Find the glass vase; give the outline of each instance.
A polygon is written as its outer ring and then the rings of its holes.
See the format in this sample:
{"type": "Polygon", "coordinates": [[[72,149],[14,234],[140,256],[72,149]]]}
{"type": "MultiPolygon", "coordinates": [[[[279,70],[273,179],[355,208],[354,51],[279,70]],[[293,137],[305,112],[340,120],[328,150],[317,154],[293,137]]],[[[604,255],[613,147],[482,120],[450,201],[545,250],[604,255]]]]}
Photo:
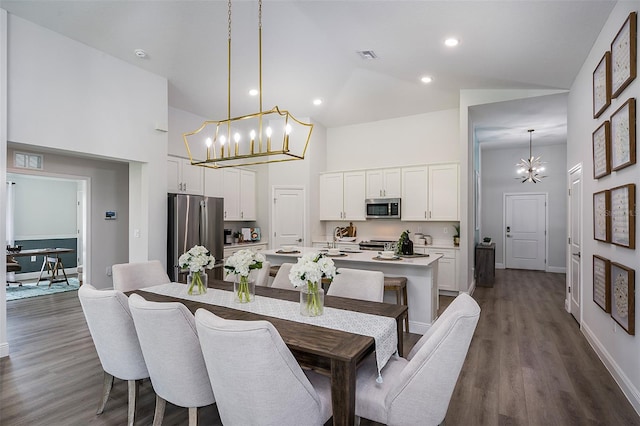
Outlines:
{"type": "Polygon", "coordinates": [[[323,314],[324,300],[324,291],[318,283],[308,282],[307,285],[302,288],[300,292],[300,313],[304,316],[319,316],[323,314]]]}
{"type": "Polygon", "coordinates": [[[190,271],[187,277],[187,293],[190,295],[196,295],[205,294],[207,290],[208,276],[204,271],[190,271]]]}
{"type": "Polygon", "coordinates": [[[248,303],[252,302],[255,298],[255,281],[246,276],[236,275],[234,282],[234,298],[235,302],[240,303],[248,303]]]}

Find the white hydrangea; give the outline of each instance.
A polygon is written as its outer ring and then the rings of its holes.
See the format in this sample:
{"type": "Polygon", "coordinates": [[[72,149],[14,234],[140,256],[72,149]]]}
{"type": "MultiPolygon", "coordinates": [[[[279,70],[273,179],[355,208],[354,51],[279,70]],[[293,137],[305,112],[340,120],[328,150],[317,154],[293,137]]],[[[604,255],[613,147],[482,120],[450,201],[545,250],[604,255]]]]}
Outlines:
{"type": "Polygon", "coordinates": [[[247,277],[252,269],[261,269],[265,258],[262,254],[249,249],[244,249],[236,252],[225,261],[225,268],[231,273],[247,277]]]}
{"type": "Polygon", "coordinates": [[[178,260],[179,264],[182,269],[188,268],[192,272],[198,272],[207,269],[212,269],[215,264],[215,259],[205,247],[203,246],[196,245],[188,251],[180,256],[178,260]]]}
{"type": "Polygon", "coordinates": [[[308,253],[299,258],[296,264],[292,266],[289,276],[290,280],[295,287],[306,285],[308,282],[319,283],[323,277],[332,278],[336,275],[336,269],[333,260],[330,259],[319,253],[308,253]]]}

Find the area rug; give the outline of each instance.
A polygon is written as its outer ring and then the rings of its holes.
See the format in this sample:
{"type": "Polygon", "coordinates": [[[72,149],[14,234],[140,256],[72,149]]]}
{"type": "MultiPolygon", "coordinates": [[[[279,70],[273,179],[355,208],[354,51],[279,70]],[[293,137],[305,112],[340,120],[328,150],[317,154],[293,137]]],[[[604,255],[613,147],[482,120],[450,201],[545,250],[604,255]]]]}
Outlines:
{"type": "Polygon", "coordinates": [[[77,278],[68,278],[69,284],[68,286],[66,282],[59,282],[53,283],[49,288],[49,281],[41,281],[37,287],[35,282],[25,283],[21,286],[14,284],[6,287],[6,300],[9,301],[34,297],[44,295],[78,290],[79,286],[79,282],[77,278]]]}

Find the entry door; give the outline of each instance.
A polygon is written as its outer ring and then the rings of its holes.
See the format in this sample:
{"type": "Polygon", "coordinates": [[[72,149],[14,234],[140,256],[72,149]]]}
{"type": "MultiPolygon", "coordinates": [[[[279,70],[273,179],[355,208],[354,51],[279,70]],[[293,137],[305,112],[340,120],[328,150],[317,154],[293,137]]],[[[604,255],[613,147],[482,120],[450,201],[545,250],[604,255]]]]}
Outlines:
{"type": "Polygon", "coordinates": [[[305,224],[305,197],[304,188],[300,187],[291,187],[281,188],[275,187],[273,193],[273,229],[272,248],[276,249],[284,245],[304,246],[305,224]]]}
{"type": "Polygon", "coordinates": [[[546,194],[505,194],[505,240],[506,268],[536,270],[545,270],[546,258],[546,194]]]}
{"type": "Polygon", "coordinates": [[[578,166],[569,171],[569,181],[570,183],[568,204],[570,209],[569,220],[569,238],[570,258],[569,262],[570,268],[570,286],[569,290],[570,306],[570,312],[579,323],[581,322],[580,306],[581,294],[581,279],[580,275],[581,263],[581,237],[580,233],[581,227],[581,166],[578,166]]]}

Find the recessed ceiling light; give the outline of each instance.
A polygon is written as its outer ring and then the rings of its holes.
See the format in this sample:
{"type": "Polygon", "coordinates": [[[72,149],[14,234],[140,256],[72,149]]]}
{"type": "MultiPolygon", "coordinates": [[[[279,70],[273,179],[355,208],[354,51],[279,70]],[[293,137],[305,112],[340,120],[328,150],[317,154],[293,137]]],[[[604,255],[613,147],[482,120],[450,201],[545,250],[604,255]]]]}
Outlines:
{"type": "Polygon", "coordinates": [[[250,89],[249,91],[249,95],[252,96],[257,96],[259,93],[260,92],[256,89],[250,89]]]}
{"type": "Polygon", "coordinates": [[[324,101],[320,98],[317,98],[313,100],[313,104],[317,106],[321,105],[323,102],[324,101]]]}
{"type": "Polygon", "coordinates": [[[142,49],[135,49],[134,51],[135,55],[139,58],[145,58],[147,57],[147,53],[142,49]]]}
{"type": "Polygon", "coordinates": [[[363,59],[376,59],[377,57],[377,55],[371,50],[362,50],[364,51],[359,51],[357,52],[359,56],[363,59]]]}
{"type": "Polygon", "coordinates": [[[433,81],[432,77],[428,76],[424,76],[422,77],[421,78],[421,82],[426,83],[424,84],[431,83],[433,81]]]}
{"type": "Polygon", "coordinates": [[[444,43],[445,43],[446,46],[450,47],[454,47],[458,45],[459,44],[459,40],[455,38],[447,38],[444,43]]]}

